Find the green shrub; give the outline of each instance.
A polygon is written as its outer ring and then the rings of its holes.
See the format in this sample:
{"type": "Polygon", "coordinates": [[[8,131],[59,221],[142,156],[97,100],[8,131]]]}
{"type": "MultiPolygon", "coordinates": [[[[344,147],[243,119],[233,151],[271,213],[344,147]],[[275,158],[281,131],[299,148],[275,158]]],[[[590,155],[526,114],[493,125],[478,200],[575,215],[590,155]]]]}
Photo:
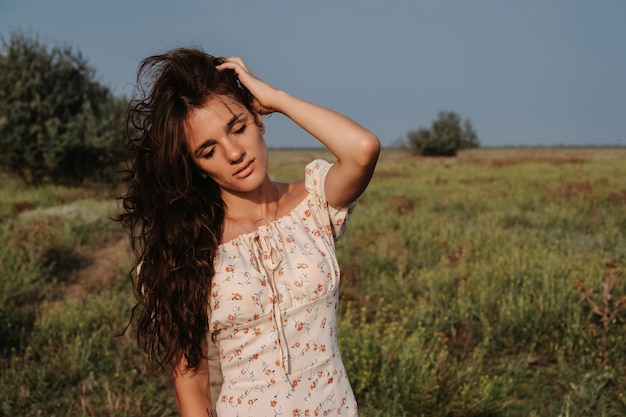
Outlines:
{"type": "Polygon", "coordinates": [[[441,111],[438,116],[437,120],[433,121],[431,129],[427,129],[422,127],[415,131],[410,131],[407,135],[410,148],[419,154],[426,156],[455,156],[459,150],[475,148],[479,147],[479,140],[472,126],[471,120],[467,119],[462,123],[460,117],[455,112],[447,111],[441,111]]]}
{"type": "Polygon", "coordinates": [[[0,164],[9,171],[18,175],[29,183],[40,183],[45,181],[64,182],[81,182],[86,178],[102,180],[110,179],[125,150],[121,126],[127,101],[113,97],[108,89],[95,80],[95,74],[80,53],[76,53],[69,47],[53,46],[49,48],[36,38],[17,31],[11,33],[8,40],[2,38],[2,52],[0,56],[0,157],[0,164]]]}

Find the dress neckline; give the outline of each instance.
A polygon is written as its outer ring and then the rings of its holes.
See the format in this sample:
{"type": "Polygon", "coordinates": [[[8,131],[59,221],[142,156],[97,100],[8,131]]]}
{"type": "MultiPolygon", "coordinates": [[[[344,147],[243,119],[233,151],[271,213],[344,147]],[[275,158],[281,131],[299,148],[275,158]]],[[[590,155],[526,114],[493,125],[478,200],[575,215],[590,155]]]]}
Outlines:
{"type": "Polygon", "coordinates": [[[260,230],[265,230],[274,225],[278,223],[285,218],[290,216],[297,210],[306,202],[308,201],[312,194],[311,192],[308,192],[306,196],[293,208],[288,212],[282,216],[277,218],[262,225],[255,229],[254,231],[242,233],[227,241],[220,243],[219,247],[231,244],[236,243],[245,237],[252,236],[256,235],[260,230]]]}

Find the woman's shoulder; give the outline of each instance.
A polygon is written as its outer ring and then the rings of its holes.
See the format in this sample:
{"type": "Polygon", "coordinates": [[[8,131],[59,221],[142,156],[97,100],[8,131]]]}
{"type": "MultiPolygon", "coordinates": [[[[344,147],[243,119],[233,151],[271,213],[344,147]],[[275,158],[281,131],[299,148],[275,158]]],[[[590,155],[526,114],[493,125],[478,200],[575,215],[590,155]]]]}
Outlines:
{"type": "Polygon", "coordinates": [[[279,198],[278,203],[279,203],[278,207],[277,218],[283,217],[289,213],[294,209],[308,196],[308,192],[303,181],[292,183],[275,183],[278,191],[279,198]]]}
{"type": "Polygon", "coordinates": [[[306,165],[305,172],[304,186],[309,194],[313,194],[325,201],[325,194],[324,185],[326,177],[333,164],[323,159],[316,159],[306,165]]]}
{"type": "Polygon", "coordinates": [[[279,196],[279,209],[277,218],[289,213],[294,209],[305,199],[311,194],[323,194],[322,186],[325,175],[332,164],[322,159],[316,159],[307,164],[305,168],[305,177],[302,181],[291,183],[275,183],[279,196]]]}

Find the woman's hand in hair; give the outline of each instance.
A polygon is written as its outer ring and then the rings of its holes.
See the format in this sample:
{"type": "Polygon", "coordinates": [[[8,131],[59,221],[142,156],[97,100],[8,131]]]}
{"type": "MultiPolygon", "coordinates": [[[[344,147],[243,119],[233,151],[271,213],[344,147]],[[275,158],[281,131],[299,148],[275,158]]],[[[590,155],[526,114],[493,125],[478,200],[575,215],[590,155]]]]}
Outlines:
{"type": "Polygon", "coordinates": [[[227,69],[233,70],[237,75],[240,83],[246,87],[254,97],[254,104],[255,108],[259,114],[266,115],[278,111],[274,104],[277,100],[280,91],[256,77],[248,68],[244,61],[238,57],[225,58],[225,62],[215,68],[221,71],[227,69]]]}

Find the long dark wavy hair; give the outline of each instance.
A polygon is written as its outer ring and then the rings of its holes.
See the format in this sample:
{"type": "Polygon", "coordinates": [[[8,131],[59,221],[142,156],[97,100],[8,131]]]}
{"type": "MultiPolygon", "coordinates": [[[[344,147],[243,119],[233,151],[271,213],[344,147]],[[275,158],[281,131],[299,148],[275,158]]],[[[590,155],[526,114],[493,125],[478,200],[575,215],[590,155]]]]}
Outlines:
{"type": "Polygon", "coordinates": [[[141,62],[137,76],[137,96],[131,102],[127,120],[128,158],[125,181],[129,184],[127,193],[120,197],[122,209],[117,219],[128,231],[136,260],[132,274],[134,293],[138,301],[131,320],[136,320],[138,345],[148,354],[149,360],[163,368],[184,357],[189,368],[196,369],[203,358],[202,344],[209,329],[209,292],[214,272],[214,261],[221,238],[225,209],[218,185],[209,178],[204,177],[191,158],[185,133],[186,121],[193,110],[201,107],[214,95],[228,96],[243,104],[257,118],[250,92],[239,83],[233,70],[216,71],[215,67],[223,62],[223,58],[216,58],[198,49],[178,48],[159,55],[150,56],[141,62]]]}

